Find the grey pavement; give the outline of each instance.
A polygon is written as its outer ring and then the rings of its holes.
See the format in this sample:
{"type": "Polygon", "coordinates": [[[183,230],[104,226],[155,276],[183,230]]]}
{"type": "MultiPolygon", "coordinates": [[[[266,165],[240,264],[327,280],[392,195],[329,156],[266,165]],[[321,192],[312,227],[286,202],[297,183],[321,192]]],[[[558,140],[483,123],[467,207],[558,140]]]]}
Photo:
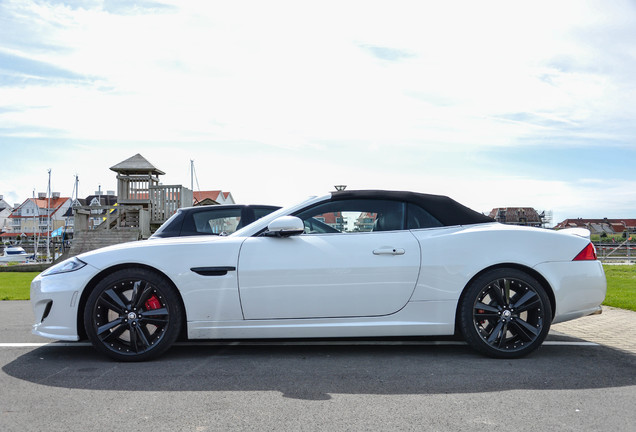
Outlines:
{"type": "Polygon", "coordinates": [[[0,343],[34,343],[51,342],[51,340],[31,334],[31,326],[34,322],[34,318],[30,301],[0,301],[0,343]]]}
{"type": "Polygon", "coordinates": [[[362,346],[324,345],[207,346],[203,344],[176,347],[156,361],[137,363],[118,363],[101,356],[86,344],[60,345],[30,334],[32,315],[29,302],[0,302],[0,344],[0,416],[0,432],[63,431],[132,428],[136,431],[301,431],[361,431],[366,430],[417,431],[467,430],[476,431],[603,431],[633,431],[636,421],[636,357],[627,341],[633,337],[636,313],[607,308],[603,314],[553,326],[546,345],[526,358],[511,361],[486,358],[462,345],[423,345],[362,346]],[[36,343],[17,347],[15,343],[36,343]]]}
{"type": "Polygon", "coordinates": [[[566,322],[553,325],[549,334],[556,335],[564,335],[596,343],[636,355],[636,312],[606,306],[602,306],[602,314],[598,315],[593,315],[566,322]]]}

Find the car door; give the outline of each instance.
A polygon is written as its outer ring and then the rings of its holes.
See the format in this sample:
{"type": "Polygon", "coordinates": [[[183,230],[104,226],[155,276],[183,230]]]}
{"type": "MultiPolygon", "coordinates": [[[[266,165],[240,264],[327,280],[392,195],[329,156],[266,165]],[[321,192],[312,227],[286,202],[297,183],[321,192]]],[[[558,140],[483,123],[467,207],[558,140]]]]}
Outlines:
{"type": "Polygon", "coordinates": [[[316,318],[378,316],[391,314],[401,309],[408,301],[414,289],[419,272],[420,260],[419,244],[413,235],[404,228],[404,204],[397,200],[351,200],[329,201],[297,214],[305,223],[305,234],[283,238],[261,236],[248,238],[242,245],[238,265],[239,290],[244,317],[248,319],[316,318]]]}

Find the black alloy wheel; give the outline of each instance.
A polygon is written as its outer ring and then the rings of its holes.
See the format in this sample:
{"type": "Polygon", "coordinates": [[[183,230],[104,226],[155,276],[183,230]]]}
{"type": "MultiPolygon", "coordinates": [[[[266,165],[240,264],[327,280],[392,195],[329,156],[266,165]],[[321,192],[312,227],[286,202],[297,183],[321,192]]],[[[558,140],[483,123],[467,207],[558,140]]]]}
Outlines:
{"type": "Polygon", "coordinates": [[[182,316],[181,304],[175,289],[159,275],[144,269],[124,269],[111,274],[99,282],[88,298],[84,313],[84,322],[87,335],[96,349],[112,358],[122,361],[142,361],[157,357],[164,352],[174,343],[180,331],[182,316]]]}
{"type": "Polygon", "coordinates": [[[461,302],[459,312],[460,328],[468,344],[475,349],[489,356],[497,358],[513,358],[525,356],[539,347],[548,334],[552,318],[551,304],[543,286],[531,276],[517,269],[502,268],[490,271],[477,278],[468,288],[461,302]]]}

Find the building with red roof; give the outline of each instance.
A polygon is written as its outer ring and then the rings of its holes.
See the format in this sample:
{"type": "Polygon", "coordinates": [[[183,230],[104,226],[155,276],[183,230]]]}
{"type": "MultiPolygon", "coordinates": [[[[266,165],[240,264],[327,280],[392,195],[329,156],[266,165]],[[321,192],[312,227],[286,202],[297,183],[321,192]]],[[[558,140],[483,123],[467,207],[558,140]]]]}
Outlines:
{"type": "Polygon", "coordinates": [[[31,237],[35,235],[45,236],[59,228],[65,226],[66,222],[65,214],[72,204],[71,198],[67,197],[61,197],[59,193],[54,192],[49,199],[45,193],[39,193],[37,198],[30,198],[26,200],[12,211],[9,217],[11,231],[0,235],[3,240],[9,240],[16,239],[21,236],[31,237]]]}
{"type": "Polygon", "coordinates": [[[611,234],[627,232],[631,233],[636,232],[636,219],[610,219],[606,218],[600,219],[588,219],[579,218],[575,219],[566,219],[555,226],[555,229],[574,228],[586,228],[593,234],[603,234],[601,233],[611,234]]]}
{"type": "Polygon", "coordinates": [[[230,192],[224,192],[220,190],[214,190],[212,191],[193,191],[193,205],[196,206],[205,205],[228,204],[236,204],[230,192]]]}
{"type": "Polygon", "coordinates": [[[529,207],[506,207],[504,208],[495,208],[490,211],[489,216],[498,222],[506,224],[537,227],[542,227],[544,223],[543,217],[546,215],[540,214],[533,208],[529,207]]]}

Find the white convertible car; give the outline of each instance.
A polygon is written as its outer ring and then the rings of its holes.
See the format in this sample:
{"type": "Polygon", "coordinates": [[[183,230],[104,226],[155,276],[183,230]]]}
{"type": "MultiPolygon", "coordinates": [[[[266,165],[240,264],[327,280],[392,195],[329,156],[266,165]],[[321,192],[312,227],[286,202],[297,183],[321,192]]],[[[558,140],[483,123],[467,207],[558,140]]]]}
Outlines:
{"type": "Polygon", "coordinates": [[[88,337],[98,350],[115,359],[133,361],[151,359],[166,351],[181,334],[193,339],[314,338],[461,335],[472,348],[492,357],[509,358],[526,355],[543,343],[551,324],[599,312],[606,290],[605,276],[586,229],[556,231],[503,225],[444,196],[388,191],[341,191],[277,211],[226,237],[181,237],[129,243],[85,253],[54,266],[36,277],[31,286],[31,297],[36,323],[32,331],[41,336],[70,341],[88,337]]]}

